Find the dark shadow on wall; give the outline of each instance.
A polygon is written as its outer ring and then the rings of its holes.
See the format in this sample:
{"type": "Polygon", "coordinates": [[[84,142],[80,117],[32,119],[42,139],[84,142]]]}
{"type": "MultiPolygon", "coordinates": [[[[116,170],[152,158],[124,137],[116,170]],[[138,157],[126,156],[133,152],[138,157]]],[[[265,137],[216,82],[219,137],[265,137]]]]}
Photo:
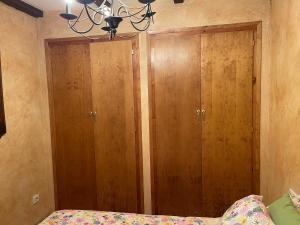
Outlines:
{"type": "Polygon", "coordinates": [[[1,62],[1,58],[0,61],[0,139],[6,132],[6,127],[5,118],[4,105],[3,94],[2,79],[2,75],[1,62]]]}

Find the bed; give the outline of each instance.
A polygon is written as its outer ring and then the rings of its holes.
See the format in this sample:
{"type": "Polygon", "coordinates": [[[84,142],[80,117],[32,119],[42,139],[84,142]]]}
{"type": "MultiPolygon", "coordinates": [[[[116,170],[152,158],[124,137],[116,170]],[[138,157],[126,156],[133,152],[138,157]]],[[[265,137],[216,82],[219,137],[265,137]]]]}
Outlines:
{"type": "Polygon", "coordinates": [[[222,219],[214,218],[187,217],[163,216],[159,216],[145,215],[125,213],[103,212],[90,211],[78,210],[64,210],[55,212],[43,221],[40,225],[219,225],[222,219]]]}
{"type": "Polygon", "coordinates": [[[251,195],[235,202],[224,214],[221,218],[186,217],[168,216],[161,216],[147,215],[124,213],[94,211],[76,210],[68,210],[56,211],[43,221],[40,225],[243,225],[274,225],[266,207],[265,206],[262,201],[262,197],[260,196],[251,195]]]}

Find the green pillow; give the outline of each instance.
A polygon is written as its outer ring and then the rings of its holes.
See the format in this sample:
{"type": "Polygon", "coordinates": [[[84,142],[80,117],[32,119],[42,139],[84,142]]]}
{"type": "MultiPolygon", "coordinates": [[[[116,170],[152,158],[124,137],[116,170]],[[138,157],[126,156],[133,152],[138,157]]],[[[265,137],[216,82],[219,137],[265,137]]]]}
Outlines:
{"type": "Polygon", "coordinates": [[[289,196],[289,194],[285,194],[285,195],[273,203],[268,207],[268,210],[272,219],[275,224],[276,225],[300,225],[300,214],[294,206],[289,196]]]}

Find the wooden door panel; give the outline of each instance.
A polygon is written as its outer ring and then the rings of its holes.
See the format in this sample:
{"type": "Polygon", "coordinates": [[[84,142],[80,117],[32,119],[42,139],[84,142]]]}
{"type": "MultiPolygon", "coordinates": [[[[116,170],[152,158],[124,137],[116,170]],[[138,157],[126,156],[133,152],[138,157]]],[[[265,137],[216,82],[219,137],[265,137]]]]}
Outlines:
{"type": "Polygon", "coordinates": [[[53,122],[53,128],[55,140],[55,172],[57,195],[57,203],[58,209],[96,209],[95,160],[93,146],[93,124],[88,113],[91,109],[90,74],[89,48],[87,44],[69,44],[50,44],[50,54],[52,78],[53,122]]]}
{"type": "Polygon", "coordinates": [[[98,210],[129,212],[139,212],[140,191],[139,170],[138,150],[136,146],[135,132],[136,128],[135,118],[134,89],[132,54],[132,43],[129,39],[124,41],[102,42],[94,43],[90,44],[90,48],[93,88],[93,101],[94,109],[97,113],[95,124],[95,141],[96,159],[98,206],[98,210]]]}
{"type": "Polygon", "coordinates": [[[152,93],[151,97],[152,113],[152,150],[153,180],[152,186],[153,192],[153,206],[155,214],[168,214],[182,216],[200,215],[201,210],[201,122],[196,112],[200,107],[200,48],[201,44],[199,35],[190,35],[182,36],[174,34],[175,35],[161,35],[151,38],[151,73],[152,93]]]}
{"type": "Polygon", "coordinates": [[[202,66],[201,85],[202,109],[206,109],[205,119],[202,123],[202,148],[203,160],[202,164],[203,184],[203,200],[205,216],[221,216],[230,205],[239,198],[252,194],[252,155],[253,109],[252,100],[253,54],[253,31],[241,31],[239,32],[211,33],[202,35],[201,62],[202,66]]]}

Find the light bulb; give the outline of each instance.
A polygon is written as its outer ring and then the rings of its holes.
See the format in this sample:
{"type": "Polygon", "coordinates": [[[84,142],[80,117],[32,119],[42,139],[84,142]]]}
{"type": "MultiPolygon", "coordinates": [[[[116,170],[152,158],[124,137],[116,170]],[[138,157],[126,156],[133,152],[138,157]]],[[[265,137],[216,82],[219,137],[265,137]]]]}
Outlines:
{"type": "Polygon", "coordinates": [[[72,8],[71,10],[72,7],[71,6],[73,2],[73,0],[65,0],[66,4],[66,12],[67,14],[71,14],[72,12],[72,8]]]}
{"type": "Polygon", "coordinates": [[[106,6],[105,5],[102,9],[102,12],[105,17],[109,17],[111,14],[111,8],[110,8],[106,6]]]}

